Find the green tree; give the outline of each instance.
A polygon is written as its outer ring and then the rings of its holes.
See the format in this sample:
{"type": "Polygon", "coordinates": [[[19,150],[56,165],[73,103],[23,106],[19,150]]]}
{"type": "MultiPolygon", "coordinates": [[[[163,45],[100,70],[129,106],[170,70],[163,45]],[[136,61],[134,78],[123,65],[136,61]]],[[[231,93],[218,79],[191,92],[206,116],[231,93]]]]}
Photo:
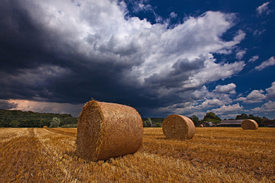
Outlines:
{"type": "Polygon", "coordinates": [[[256,117],[251,114],[249,114],[249,119],[251,119],[255,120],[258,124],[260,126],[264,126],[264,123],[263,118],[262,118],[258,116],[256,116],[256,117]]]}
{"type": "Polygon", "coordinates": [[[145,119],[145,118],[142,119],[143,123],[143,127],[151,127],[152,125],[152,120],[149,118],[145,119]]]}
{"type": "Polygon", "coordinates": [[[199,119],[196,115],[192,115],[190,118],[194,123],[195,125],[199,123],[199,119]]]}
{"type": "Polygon", "coordinates": [[[66,117],[59,121],[62,121],[60,122],[60,126],[70,124],[77,124],[78,120],[77,118],[70,116],[68,116],[66,117]]]}
{"type": "Polygon", "coordinates": [[[9,127],[10,123],[11,123],[11,119],[4,118],[2,121],[2,122],[1,126],[4,127],[9,127]]]}
{"type": "Polygon", "coordinates": [[[58,127],[60,124],[60,119],[56,117],[53,117],[52,121],[51,122],[50,127],[58,127]]]}
{"type": "Polygon", "coordinates": [[[143,119],[142,121],[143,123],[143,127],[147,127],[147,123],[146,120],[143,119]]]}
{"type": "Polygon", "coordinates": [[[40,125],[40,120],[38,119],[28,119],[26,120],[19,120],[19,127],[39,127],[40,125]]]}
{"type": "Polygon", "coordinates": [[[45,119],[43,120],[42,121],[42,127],[45,126],[49,127],[51,122],[50,118],[49,120],[45,119]]]}
{"type": "Polygon", "coordinates": [[[150,118],[152,122],[152,123],[156,124],[157,123],[162,123],[164,120],[164,118],[150,118]]]}
{"type": "Polygon", "coordinates": [[[26,112],[18,110],[10,110],[0,109],[0,127],[17,127],[15,126],[22,127],[37,127],[50,126],[50,125],[52,121],[53,117],[58,117],[56,118],[60,119],[60,123],[62,122],[65,124],[74,123],[72,124],[77,123],[78,119],[74,117],[73,117],[69,114],[64,114],[44,113],[40,113],[29,111],[26,112]]]}
{"type": "Polygon", "coordinates": [[[16,120],[12,120],[9,125],[11,127],[15,128],[19,126],[21,124],[16,120]]]}
{"type": "Polygon", "coordinates": [[[264,123],[263,118],[265,117],[262,118],[258,116],[255,117],[253,114],[250,114],[248,115],[244,113],[241,114],[236,116],[236,119],[251,119],[255,120],[258,124],[260,126],[264,126],[264,123]]]}
{"type": "Polygon", "coordinates": [[[217,124],[221,122],[221,119],[216,115],[214,115],[216,114],[212,112],[208,112],[204,117],[202,121],[207,121],[211,122],[215,124],[217,124]]]}
{"type": "Polygon", "coordinates": [[[247,114],[243,113],[241,115],[237,115],[236,118],[237,119],[250,119],[250,118],[247,114]]]}
{"type": "Polygon", "coordinates": [[[156,127],[161,127],[161,123],[156,123],[156,127]]]}
{"type": "Polygon", "coordinates": [[[151,127],[152,125],[152,120],[149,118],[147,118],[146,123],[147,127],[151,127]]]}

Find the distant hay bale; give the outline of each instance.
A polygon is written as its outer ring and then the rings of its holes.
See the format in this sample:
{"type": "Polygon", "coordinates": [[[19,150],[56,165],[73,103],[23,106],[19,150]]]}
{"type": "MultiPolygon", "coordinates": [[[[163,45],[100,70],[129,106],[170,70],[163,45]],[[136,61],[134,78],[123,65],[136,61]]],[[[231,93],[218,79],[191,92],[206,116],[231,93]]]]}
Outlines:
{"type": "Polygon", "coordinates": [[[243,130],[257,130],[258,128],[258,123],[254,120],[250,119],[246,119],[242,121],[241,126],[243,130]]]}
{"type": "Polygon", "coordinates": [[[43,126],[43,128],[47,128],[47,126],[43,126]]]}
{"type": "Polygon", "coordinates": [[[114,157],[135,153],[142,145],[143,133],[143,125],[142,120],[138,112],[134,108],[127,106],[118,104],[101,102],[93,100],[85,104],[79,117],[77,129],[77,141],[76,139],[77,149],[78,153],[83,157],[89,159],[93,161],[109,159],[109,158],[114,157]]]}
{"type": "Polygon", "coordinates": [[[162,127],[164,135],[168,138],[177,139],[192,139],[195,133],[195,126],[193,122],[190,118],[180,115],[169,115],[163,122],[163,123],[162,127]]]}
{"type": "Polygon", "coordinates": [[[199,127],[203,127],[203,124],[200,124],[199,127]]]}

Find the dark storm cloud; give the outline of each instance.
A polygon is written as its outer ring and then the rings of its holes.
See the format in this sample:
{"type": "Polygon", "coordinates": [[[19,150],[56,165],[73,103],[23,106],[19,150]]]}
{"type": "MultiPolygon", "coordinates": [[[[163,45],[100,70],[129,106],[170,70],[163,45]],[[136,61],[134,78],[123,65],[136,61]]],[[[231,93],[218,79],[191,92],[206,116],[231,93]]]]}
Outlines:
{"type": "Polygon", "coordinates": [[[6,101],[0,100],[0,109],[8,109],[6,110],[10,109],[18,107],[17,106],[17,104],[8,102],[6,101]]]}
{"type": "Polygon", "coordinates": [[[45,60],[45,55],[46,53],[42,50],[42,46],[45,40],[43,40],[43,31],[33,21],[26,10],[24,10],[16,1],[10,0],[12,1],[2,1],[0,5],[0,22],[1,26],[0,33],[0,46],[1,62],[1,66],[0,70],[5,71],[11,74],[16,74],[16,68],[31,68],[35,67],[39,64],[45,60]]]}
{"type": "Polygon", "coordinates": [[[124,18],[125,12],[124,6],[108,1],[83,3],[62,1],[45,1],[45,3],[34,1],[4,0],[0,5],[0,60],[1,64],[0,71],[0,99],[18,99],[75,104],[82,104],[93,98],[101,101],[121,103],[135,107],[143,114],[158,114],[153,109],[190,101],[192,97],[192,92],[208,82],[228,77],[242,69],[243,65],[238,63],[219,65],[208,54],[224,49],[231,49],[243,39],[244,33],[237,34],[242,37],[229,42],[224,42],[218,38],[232,26],[230,21],[234,16],[217,12],[208,12],[197,18],[190,18],[185,23],[177,25],[174,29],[168,29],[165,25],[159,24],[153,25],[149,22],[133,17],[124,18]],[[206,62],[217,69],[232,70],[214,77],[206,77],[212,74],[206,67],[206,62]],[[186,87],[186,83],[193,86],[186,87]],[[211,26],[207,26],[209,21],[211,26]]]}
{"type": "MultiPolygon", "coordinates": [[[[67,101],[79,103],[87,100],[88,96],[94,96],[100,98],[111,90],[107,86],[111,87],[113,82],[118,76],[122,68],[120,65],[114,66],[112,60],[102,61],[102,64],[90,64],[88,60],[82,56],[69,51],[75,49],[70,45],[64,44],[62,48],[57,46],[58,39],[34,21],[23,7],[15,1],[3,1],[0,6],[0,22],[2,26],[0,34],[1,74],[0,85],[3,89],[0,98],[22,98],[31,99],[35,96],[38,95],[51,101],[63,102],[67,101]],[[67,68],[71,72],[61,77],[56,77],[59,73],[54,73],[55,77],[46,78],[39,82],[29,83],[29,80],[43,78],[44,72],[36,68],[50,65],[67,68]],[[22,73],[30,74],[27,72],[32,72],[31,78],[21,77],[22,73]],[[62,50],[67,50],[65,54],[62,50]],[[35,69],[33,71],[27,69],[35,69]]],[[[52,75],[54,71],[50,71],[52,75]]]]}
{"type": "MultiPolygon", "coordinates": [[[[37,96],[45,99],[50,102],[60,102],[83,103],[92,98],[104,101],[109,101],[139,106],[148,105],[155,107],[160,105],[156,97],[151,97],[156,93],[140,88],[129,88],[119,81],[124,77],[122,74],[123,70],[130,68],[138,62],[128,63],[119,63],[113,58],[106,56],[90,58],[78,54],[73,51],[75,45],[63,44],[61,48],[59,42],[59,38],[45,29],[31,18],[27,11],[15,1],[4,1],[1,6],[0,20],[2,25],[4,25],[0,35],[1,59],[1,76],[0,83],[2,90],[0,97],[4,99],[14,98],[21,99],[32,99],[37,96]],[[37,69],[40,67],[50,67],[55,65],[59,68],[66,68],[68,72],[59,76],[58,71],[50,69],[37,69]],[[47,70],[55,77],[45,77],[47,70]],[[146,102],[142,101],[146,98],[146,102]]],[[[125,48],[114,48],[115,42],[113,37],[107,44],[100,46],[99,50],[103,53],[114,53],[122,56],[127,56],[136,53],[137,49],[135,45],[131,44],[125,48]]],[[[89,36],[87,39],[89,43],[96,43],[100,36],[89,36]]]]}

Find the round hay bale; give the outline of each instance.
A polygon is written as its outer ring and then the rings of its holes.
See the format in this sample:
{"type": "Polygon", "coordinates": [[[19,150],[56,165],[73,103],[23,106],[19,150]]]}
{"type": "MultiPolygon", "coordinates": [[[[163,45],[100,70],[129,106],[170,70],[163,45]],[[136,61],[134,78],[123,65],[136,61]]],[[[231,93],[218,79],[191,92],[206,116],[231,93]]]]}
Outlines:
{"type": "Polygon", "coordinates": [[[85,158],[93,161],[109,159],[109,158],[114,157],[135,153],[142,145],[143,133],[143,125],[142,120],[138,112],[134,108],[127,106],[118,104],[101,102],[93,100],[85,104],[79,117],[77,129],[77,138],[76,142],[77,146],[77,150],[80,155],[85,158]]]}
{"type": "Polygon", "coordinates": [[[250,119],[246,119],[242,121],[241,126],[243,130],[257,130],[258,128],[258,123],[254,120],[250,119]]]}
{"type": "Polygon", "coordinates": [[[203,124],[200,124],[200,127],[203,127],[203,124]]]}
{"type": "Polygon", "coordinates": [[[47,126],[43,126],[43,128],[47,128],[47,126]]]}
{"type": "Polygon", "coordinates": [[[192,139],[195,133],[195,126],[193,122],[190,118],[180,115],[169,115],[163,122],[162,128],[163,130],[164,135],[168,138],[177,139],[192,139]]]}

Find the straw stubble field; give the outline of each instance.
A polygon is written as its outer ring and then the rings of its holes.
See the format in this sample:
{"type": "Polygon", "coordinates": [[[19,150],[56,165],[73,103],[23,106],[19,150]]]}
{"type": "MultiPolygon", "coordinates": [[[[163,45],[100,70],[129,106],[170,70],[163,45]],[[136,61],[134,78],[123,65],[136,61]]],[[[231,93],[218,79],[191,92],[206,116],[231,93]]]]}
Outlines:
{"type": "Polygon", "coordinates": [[[91,162],[78,157],[75,151],[76,129],[64,129],[60,128],[56,129],[46,128],[20,128],[16,129],[8,128],[0,128],[0,182],[275,182],[275,155],[274,151],[275,147],[275,129],[269,128],[261,128],[256,131],[243,130],[240,128],[197,128],[196,133],[193,139],[184,141],[167,139],[163,134],[161,128],[145,128],[144,133],[143,146],[137,153],[105,161],[91,162]]]}

